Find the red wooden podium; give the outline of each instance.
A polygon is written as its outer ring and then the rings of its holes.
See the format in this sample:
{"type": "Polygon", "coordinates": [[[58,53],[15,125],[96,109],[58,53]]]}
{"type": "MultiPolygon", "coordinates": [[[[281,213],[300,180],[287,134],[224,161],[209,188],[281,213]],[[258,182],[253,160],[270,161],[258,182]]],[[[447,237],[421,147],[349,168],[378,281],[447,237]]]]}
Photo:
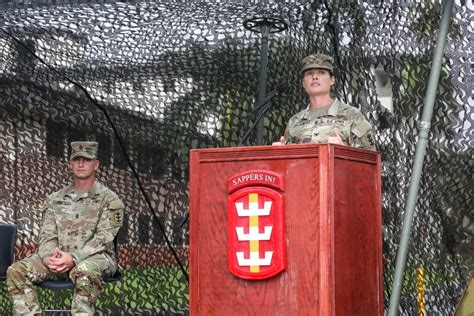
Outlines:
{"type": "Polygon", "coordinates": [[[380,153],[334,145],[291,145],[287,146],[266,146],[191,150],[190,158],[190,315],[383,315],[381,199],[380,153]],[[228,217],[229,179],[250,170],[264,170],[281,175],[284,185],[281,195],[284,201],[284,235],[286,250],[286,270],[267,279],[259,280],[249,280],[234,276],[228,269],[228,217]]]}

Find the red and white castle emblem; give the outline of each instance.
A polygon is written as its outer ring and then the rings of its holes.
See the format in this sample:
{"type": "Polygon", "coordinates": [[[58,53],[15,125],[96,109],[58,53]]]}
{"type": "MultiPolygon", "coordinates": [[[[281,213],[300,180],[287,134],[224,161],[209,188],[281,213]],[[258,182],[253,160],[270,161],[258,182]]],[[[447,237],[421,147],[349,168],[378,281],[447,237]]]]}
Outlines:
{"type": "Polygon", "coordinates": [[[229,191],[228,204],[228,262],[230,272],[236,276],[245,279],[259,280],[269,278],[281,272],[286,269],[286,255],[284,221],[284,204],[282,192],[284,189],[283,176],[273,172],[260,170],[252,170],[233,176],[228,182],[229,191]]]}

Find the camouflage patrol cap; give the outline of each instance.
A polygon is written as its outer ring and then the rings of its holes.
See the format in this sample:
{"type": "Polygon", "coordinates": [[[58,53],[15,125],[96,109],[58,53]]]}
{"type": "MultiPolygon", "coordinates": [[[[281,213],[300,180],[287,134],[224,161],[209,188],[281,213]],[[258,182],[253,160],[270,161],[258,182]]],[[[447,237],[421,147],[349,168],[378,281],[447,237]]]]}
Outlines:
{"type": "Polygon", "coordinates": [[[306,70],[311,69],[317,68],[326,69],[333,73],[333,58],[330,56],[323,54],[313,54],[306,57],[302,60],[302,68],[301,72],[304,74],[306,70]]]}
{"type": "Polygon", "coordinates": [[[70,158],[71,160],[76,157],[83,157],[91,159],[96,159],[97,157],[98,142],[80,141],[74,141],[76,142],[71,142],[71,154],[70,158]]]}

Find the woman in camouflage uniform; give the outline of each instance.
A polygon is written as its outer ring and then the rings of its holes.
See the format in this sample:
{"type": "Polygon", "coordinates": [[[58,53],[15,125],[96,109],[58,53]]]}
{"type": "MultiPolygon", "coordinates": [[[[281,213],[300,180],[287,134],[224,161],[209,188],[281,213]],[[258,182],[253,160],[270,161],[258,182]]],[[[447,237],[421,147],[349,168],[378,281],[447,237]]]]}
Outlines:
{"type": "Polygon", "coordinates": [[[333,73],[333,59],[329,56],[322,54],[312,54],[302,60],[303,67],[302,68],[303,77],[302,84],[309,98],[309,104],[305,109],[291,117],[288,123],[285,135],[281,137],[279,142],[274,143],[274,145],[309,143],[331,143],[349,146],[371,150],[375,150],[371,126],[361,113],[359,109],[346,104],[337,99],[332,98],[331,93],[331,88],[335,83],[336,78],[333,73]]]}

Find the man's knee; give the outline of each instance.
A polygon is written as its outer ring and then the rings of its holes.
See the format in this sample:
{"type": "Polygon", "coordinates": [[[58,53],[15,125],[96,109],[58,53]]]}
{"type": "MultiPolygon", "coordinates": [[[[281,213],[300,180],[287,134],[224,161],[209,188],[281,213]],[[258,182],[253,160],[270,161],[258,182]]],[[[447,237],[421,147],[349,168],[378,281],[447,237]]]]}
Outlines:
{"type": "Polygon", "coordinates": [[[23,294],[23,289],[19,286],[17,285],[26,283],[24,282],[27,278],[27,271],[19,262],[12,264],[7,270],[6,275],[6,280],[9,292],[12,294],[23,294]]]}
{"type": "Polygon", "coordinates": [[[47,276],[47,270],[42,263],[41,258],[33,256],[14,263],[7,269],[6,277],[9,288],[13,288],[13,291],[23,284],[36,283],[43,281],[47,276]]]}
{"type": "Polygon", "coordinates": [[[6,278],[8,283],[19,281],[30,280],[35,275],[35,271],[34,268],[28,261],[22,260],[23,261],[16,262],[9,266],[6,273],[6,278]]]}
{"type": "Polygon", "coordinates": [[[70,275],[69,275],[72,280],[77,279],[75,278],[85,277],[89,279],[100,279],[102,275],[102,270],[99,264],[94,263],[96,262],[86,261],[82,261],[70,271],[70,275]]]}
{"type": "Polygon", "coordinates": [[[31,265],[28,261],[24,260],[23,260],[16,262],[9,266],[6,274],[7,278],[14,276],[21,275],[26,275],[27,272],[31,270],[31,265]]]}
{"type": "Polygon", "coordinates": [[[25,275],[26,270],[24,268],[20,263],[21,262],[16,262],[9,266],[7,270],[6,275],[7,280],[17,278],[18,276],[22,276],[25,275]]]}
{"type": "Polygon", "coordinates": [[[102,271],[101,266],[93,262],[82,261],[77,266],[71,270],[70,275],[71,280],[75,283],[75,288],[76,294],[81,296],[88,297],[91,303],[95,302],[102,288],[102,271]]]}

